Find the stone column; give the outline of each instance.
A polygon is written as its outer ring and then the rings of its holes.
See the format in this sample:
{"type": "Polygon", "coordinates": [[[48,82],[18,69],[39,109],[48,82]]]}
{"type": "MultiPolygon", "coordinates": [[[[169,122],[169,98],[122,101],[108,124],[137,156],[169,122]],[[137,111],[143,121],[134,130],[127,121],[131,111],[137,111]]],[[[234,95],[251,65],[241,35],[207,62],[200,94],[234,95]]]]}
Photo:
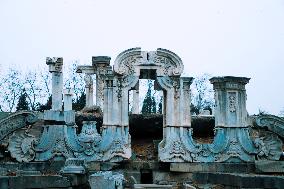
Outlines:
{"type": "Polygon", "coordinates": [[[89,107],[93,106],[93,82],[92,75],[87,73],[86,73],[84,78],[85,82],[86,96],[86,106],[84,107],[89,107]]]}
{"type": "Polygon", "coordinates": [[[180,101],[181,101],[180,111],[179,113],[181,117],[181,126],[187,127],[191,127],[191,114],[190,110],[191,100],[191,93],[190,86],[193,80],[193,78],[191,77],[182,77],[181,79],[181,83],[182,87],[181,88],[182,92],[180,101]]]}
{"type": "Polygon", "coordinates": [[[215,108],[215,123],[216,127],[247,127],[247,121],[246,98],[246,92],[245,85],[249,82],[250,78],[240,77],[236,77],[229,76],[225,77],[215,77],[210,79],[210,81],[213,85],[215,92],[215,99],[216,103],[215,108]]]}
{"type": "Polygon", "coordinates": [[[139,114],[140,110],[139,112],[139,80],[138,82],[135,86],[133,92],[133,101],[132,114],[139,114]]]}
{"type": "Polygon", "coordinates": [[[133,103],[132,114],[139,114],[140,110],[139,112],[139,90],[133,90],[133,103]]]}
{"type": "Polygon", "coordinates": [[[65,89],[64,92],[64,111],[68,111],[72,110],[72,96],[74,92],[73,93],[73,89],[68,88],[70,89],[65,89]]]}
{"type": "Polygon", "coordinates": [[[104,91],[103,93],[104,87],[104,76],[106,73],[107,67],[109,67],[111,58],[107,56],[96,56],[92,57],[92,66],[95,67],[96,73],[96,105],[102,108],[103,110],[104,95],[104,91]]]}
{"type": "Polygon", "coordinates": [[[63,58],[53,57],[54,58],[47,57],[46,59],[46,63],[49,67],[49,72],[53,73],[52,74],[52,110],[59,111],[63,110],[62,109],[62,99],[63,81],[63,75],[62,70],[63,62],[63,58]]]}

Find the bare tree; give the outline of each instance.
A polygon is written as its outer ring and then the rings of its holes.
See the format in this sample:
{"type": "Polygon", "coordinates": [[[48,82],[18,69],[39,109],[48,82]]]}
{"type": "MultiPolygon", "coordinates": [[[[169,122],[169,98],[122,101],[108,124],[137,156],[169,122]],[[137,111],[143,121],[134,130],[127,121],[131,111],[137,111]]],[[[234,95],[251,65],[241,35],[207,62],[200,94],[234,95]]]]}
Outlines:
{"type": "Polygon", "coordinates": [[[67,71],[64,78],[65,78],[64,87],[66,88],[70,88],[74,89],[75,97],[77,99],[79,98],[84,91],[85,89],[85,84],[84,79],[82,74],[75,73],[78,65],[78,61],[75,61],[71,63],[73,64],[69,64],[67,68],[67,71]]]}
{"type": "Polygon", "coordinates": [[[30,71],[26,74],[25,79],[24,87],[27,94],[27,97],[29,104],[31,110],[36,110],[37,105],[40,103],[42,103],[42,98],[40,97],[45,85],[39,81],[39,75],[37,72],[33,71],[34,72],[30,71]]]}
{"type": "Polygon", "coordinates": [[[9,69],[7,73],[1,80],[1,104],[2,104],[1,108],[3,111],[7,111],[11,112],[15,110],[15,107],[19,97],[23,88],[23,81],[21,77],[22,77],[20,72],[14,69],[10,68],[9,69]]]}
{"type": "Polygon", "coordinates": [[[195,78],[193,82],[192,93],[192,102],[195,107],[198,111],[200,114],[200,111],[208,108],[212,109],[214,105],[214,95],[213,86],[211,85],[209,80],[211,77],[209,74],[205,73],[195,78]]]}

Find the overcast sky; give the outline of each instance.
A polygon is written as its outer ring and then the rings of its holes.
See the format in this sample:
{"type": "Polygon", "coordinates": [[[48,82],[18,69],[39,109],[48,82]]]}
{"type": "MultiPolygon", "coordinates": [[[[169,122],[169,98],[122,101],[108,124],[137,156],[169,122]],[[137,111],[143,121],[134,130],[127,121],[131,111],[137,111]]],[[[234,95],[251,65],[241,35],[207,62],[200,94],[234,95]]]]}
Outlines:
{"type": "Polygon", "coordinates": [[[140,47],[144,50],[154,50],[158,48],[166,48],[178,54],[183,60],[186,75],[196,76],[206,72],[216,76],[223,76],[228,75],[248,77],[252,78],[247,87],[248,98],[247,107],[250,114],[258,113],[259,108],[277,115],[284,106],[284,0],[144,0],[59,0],[0,0],[0,62],[2,71],[12,65],[24,69],[37,69],[38,65],[45,66],[45,57],[50,56],[62,56],[67,63],[73,60],[79,60],[81,64],[90,64],[92,56],[105,55],[111,56],[113,61],[120,52],[126,49],[134,47],[140,47]]]}

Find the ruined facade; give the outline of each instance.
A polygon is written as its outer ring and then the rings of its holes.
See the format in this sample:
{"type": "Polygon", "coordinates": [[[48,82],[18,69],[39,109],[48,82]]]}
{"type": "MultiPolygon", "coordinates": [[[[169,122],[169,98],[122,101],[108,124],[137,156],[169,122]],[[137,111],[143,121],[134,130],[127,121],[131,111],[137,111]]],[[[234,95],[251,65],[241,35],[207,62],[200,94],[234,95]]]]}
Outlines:
{"type": "MultiPolygon", "coordinates": [[[[86,107],[94,106],[93,95],[94,88],[92,75],[96,74],[96,105],[103,110],[103,125],[99,133],[95,121],[84,121],[81,133],[76,133],[75,113],[72,109],[72,89],[63,89],[63,58],[47,58],[46,63],[52,76],[52,109],[44,112],[44,118],[43,132],[36,132],[24,127],[37,121],[37,114],[30,112],[16,113],[1,121],[0,134],[0,141],[6,137],[9,142],[8,149],[12,157],[19,162],[42,162],[61,157],[66,160],[63,172],[71,174],[85,174],[83,163],[90,162],[120,162],[129,161],[132,155],[131,138],[129,131],[129,91],[134,90],[133,97],[134,101],[138,100],[139,79],[153,79],[157,90],[163,91],[164,100],[163,105],[163,138],[158,145],[158,162],[172,163],[173,167],[180,163],[221,163],[225,162],[236,163],[245,162],[252,163],[258,160],[279,160],[282,153],[282,142],[284,123],[283,119],[275,116],[267,116],[250,117],[246,110],[246,91],[245,87],[250,78],[229,76],[221,77],[214,77],[210,79],[215,91],[215,135],[212,143],[205,144],[196,142],[193,138],[192,134],[190,106],[191,102],[191,92],[190,88],[193,78],[189,77],[181,77],[183,70],[183,63],[180,57],[171,51],[164,49],[158,49],[154,51],[142,51],[138,47],[121,52],[114,61],[114,65],[110,67],[110,57],[103,56],[93,57],[91,65],[79,66],[76,72],[85,74],[86,90],[86,107]],[[265,131],[252,133],[252,119],[258,127],[268,127],[270,131],[265,131]],[[64,109],[62,102],[64,98],[64,109]]],[[[139,113],[138,101],[133,108],[133,113],[139,113]]],[[[108,177],[119,178],[111,174],[107,173],[108,177]]],[[[120,184],[121,179],[115,181],[120,184]]],[[[94,176],[97,180],[98,174],[94,176]]]]}

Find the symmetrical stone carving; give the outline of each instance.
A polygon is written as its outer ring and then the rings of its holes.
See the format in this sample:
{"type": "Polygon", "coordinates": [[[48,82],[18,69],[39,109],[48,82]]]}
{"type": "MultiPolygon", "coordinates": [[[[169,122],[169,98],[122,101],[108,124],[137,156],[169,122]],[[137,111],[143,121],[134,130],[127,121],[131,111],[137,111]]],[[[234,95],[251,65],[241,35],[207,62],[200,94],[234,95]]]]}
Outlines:
{"type": "MultiPolygon", "coordinates": [[[[9,149],[13,157],[20,161],[45,161],[57,156],[62,156],[67,159],[65,172],[83,171],[80,162],[85,161],[104,161],[117,162],[129,159],[131,155],[131,137],[129,133],[129,90],[138,90],[138,82],[140,78],[154,79],[156,87],[164,93],[163,115],[164,113],[163,138],[158,147],[159,160],[163,162],[230,162],[243,161],[248,162],[260,159],[278,160],[282,152],[282,142],[275,134],[265,131],[259,131],[251,137],[252,131],[249,125],[246,107],[246,94],[245,85],[249,82],[249,78],[239,77],[215,77],[210,80],[214,87],[215,95],[215,136],[212,144],[198,144],[193,140],[192,135],[190,107],[191,101],[190,88],[193,78],[187,77],[181,77],[183,66],[181,59],[173,52],[163,49],[147,52],[137,48],[124,51],[116,58],[113,71],[109,65],[110,57],[93,57],[93,66],[79,66],[77,72],[86,74],[86,82],[88,106],[92,105],[92,82],[91,74],[96,74],[97,105],[103,107],[103,126],[99,135],[94,121],[85,121],[80,134],[76,134],[75,114],[72,110],[72,89],[64,90],[64,111],[62,111],[62,58],[47,58],[47,63],[52,74],[53,94],[52,110],[43,112],[45,122],[44,129],[39,141],[37,143],[36,137],[27,130],[20,130],[14,133],[10,139],[9,149]]],[[[0,140],[26,124],[34,121],[35,116],[14,116],[17,123],[9,122],[10,117],[0,122],[0,140]],[[5,124],[10,124],[9,129],[5,124]]],[[[258,116],[255,123],[260,127],[265,127],[283,137],[283,119],[273,116],[258,116]]],[[[135,113],[139,112],[139,107],[135,107],[135,113]]],[[[138,100],[137,93],[134,99],[138,100]]]]}
{"type": "Polygon", "coordinates": [[[35,160],[38,161],[45,161],[51,159],[56,156],[62,156],[66,158],[70,158],[74,157],[72,150],[68,148],[67,139],[68,138],[67,131],[67,126],[63,125],[45,125],[44,128],[42,135],[38,144],[35,148],[36,154],[36,156],[35,160]]]}
{"type": "MultiPolygon", "coordinates": [[[[210,80],[214,86],[216,102],[215,113],[215,124],[216,126],[215,131],[216,135],[212,144],[196,144],[192,138],[192,132],[189,123],[188,128],[184,127],[179,128],[177,127],[164,129],[166,138],[159,144],[159,157],[161,161],[172,162],[181,162],[185,161],[194,162],[214,162],[237,161],[254,161],[254,157],[258,152],[257,146],[255,146],[251,137],[250,134],[247,122],[246,101],[245,85],[249,80],[248,78],[228,77],[217,77],[210,80]]],[[[174,88],[180,88],[180,87],[169,86],[169,89],[174,88]]],[[[181,90],[175,90],[175,95],[178,91],[182,94],[181,90]]],[[[176,98],[176,104],[178,98],[176,98]]]]}
{"type": "Polygon", "coordinates": [[[144,68],[147,69],[156,69],[157,76],[180,76],[183,71],[183,65],[181,59],[174,53],[168,50],[159,48],[155,51],[148,52],[144,51],[141,51],[141,48],[133,48],[122,52],[118,56],[115,61],[114,66],[114,71],[118,74],[126,76],[131,75],[140,76],[140,70],[144,68]]]}
{"type": "Polygon", "coordinates": [[[69,134],[69,136],[74,136],[68,140],[69,145],[71,145],[74,152],[74,154],[77,158],[84,159],[87,161],[99,161],[101,160],[103,155],[100,150],[101,138],[101,137],[98,133],[96,127],[96,122],[94,121],[84,121],[83,123],[83,127],[81,132],[77,137],[75,132],[69,134]]]}

